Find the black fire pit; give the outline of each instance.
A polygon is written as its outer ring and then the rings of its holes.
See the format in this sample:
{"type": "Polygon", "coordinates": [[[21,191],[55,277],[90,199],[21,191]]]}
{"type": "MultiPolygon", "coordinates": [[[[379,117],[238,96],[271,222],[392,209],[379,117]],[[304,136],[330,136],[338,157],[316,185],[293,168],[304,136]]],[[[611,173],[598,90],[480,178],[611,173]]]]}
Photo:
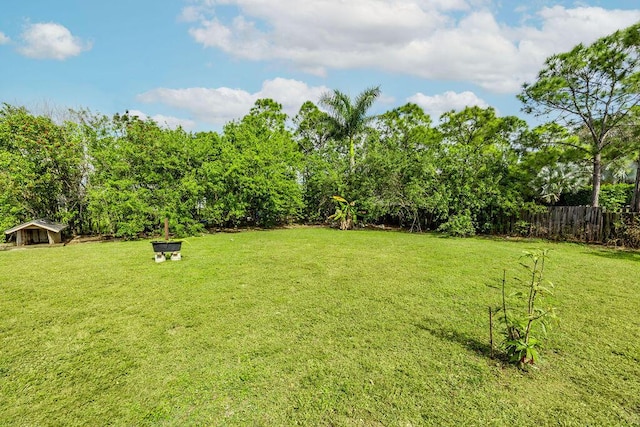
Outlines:
{"type": "Polygon", "coordinates": [[[159,253],[174,252],[178,252],[181,250],[181,246],[182,242],[180,241],[152,241],[153,248],[154,252],[159,253]]]}
{"type": "Polygon", "coordinates": [[[168,218],[165,217],[164,223],[165,239],[164,241],[151,241],[155,255],[155,262],[163,262],[167,259],[165,253],[170,253],[170,259],[173,261],[177,261],[181,260],[181,256],[180,252],[182,241],[169,241],[169,229],[168,218]]]}
{"type": "Polygon", "coordinates": [[[154,241],[150,243],[152,243],[155,254],[155,260],[157,263],[164,262],[167,258],[166,252],[168,255],[172,261],[177,261],[181,260],[181,256],[180,252],[182,241],[154,241]]]}

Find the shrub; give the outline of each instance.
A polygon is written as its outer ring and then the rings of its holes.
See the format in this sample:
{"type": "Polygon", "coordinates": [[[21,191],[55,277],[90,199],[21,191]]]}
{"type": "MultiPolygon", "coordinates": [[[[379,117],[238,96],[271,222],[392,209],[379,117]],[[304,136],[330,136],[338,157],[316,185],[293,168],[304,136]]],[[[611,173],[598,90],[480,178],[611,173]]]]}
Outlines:
{"type": "Polygon", "coordinates": [[[475,235],[475,228],[472,220],[470,215],[467,211],[466,213],[458,214],[453,216],[449,218],[449,220],[438,227],[438,231],[445,233],[451,236],[461,237],[465,237],[475,235]]]}
{"type": "Polygon", "coordinates": [[[529,236],[531,235],[532,227],[531,223],[523,220],[518,220],[515,224],[514,229],[515,233],[520,236],[529,236]]]}
{"type": "Polygon", "coordinates": [[[636,218],[634,214],[621,214],[621,218],[615,223],[615,239],[612,240],[617,244],[632,248],[640,248],[640,218],[636,218]]]}
{"type": "MultiPolygon", "coordinates": [[[[634,184],[621,183],[619,184],[606,184],[601,187],[599,198],[599,205],[607,211],[612,212],[618,211],[623,207],[630,204],[633,192],[634,184]]],[[[591,187],[578,189],[575,193],[563,194],[559,201],[558,205],[575,206],[591,205],[591,187]]]]}
{"type": "Polygon", "coordinates": [[[630,204],[631,202],[634,186],[633,184],[620,183],[622,184],[618,184],[602,185],[598,203],[607,211],[612,212],[620,211],[624,207],[630,204]]]}
{"type": "Polygon", "coordinates": [[[345,199],[339,196],[333,196],[333,199],[338,205],[334,214],[329,217],[328,219],[339,222],[340,230],[348,230],[353,228],[356,223],[358,219],[357,214],[357,210],[355,206],[355,201],[349,202],[345,199]]]}

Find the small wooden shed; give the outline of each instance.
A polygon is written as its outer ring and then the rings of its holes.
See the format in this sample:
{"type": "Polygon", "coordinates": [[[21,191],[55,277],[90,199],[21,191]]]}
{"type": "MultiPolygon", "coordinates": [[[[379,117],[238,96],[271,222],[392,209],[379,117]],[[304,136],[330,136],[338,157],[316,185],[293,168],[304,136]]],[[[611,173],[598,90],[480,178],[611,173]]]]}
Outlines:
{"type": "Polygon", "coordinates": [[[68,227],[67,225],[53,222],[46,219],[38,219],[19,225],[5,231],[6,235],[16,234],[16,245],[18,246],[43,243],[53,244],[62,242],[62,237],[61,232],[68,227]]]}

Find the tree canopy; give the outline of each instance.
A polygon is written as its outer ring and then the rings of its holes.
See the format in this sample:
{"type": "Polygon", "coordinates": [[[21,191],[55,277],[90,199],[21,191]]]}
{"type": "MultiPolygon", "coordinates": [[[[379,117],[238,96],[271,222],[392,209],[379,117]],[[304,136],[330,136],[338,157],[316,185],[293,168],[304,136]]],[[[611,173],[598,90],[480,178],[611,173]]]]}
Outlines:
{"type": "Polygon", "coordinates": [[[328,93],[323,94],[318,102],[329,111],[327,118],[330,126],[331,136],[339,141],[346,141],[348,145],[350,170],[353,171],[355,167],[355,146],[357,142],[357,138],[361,136],[366,124],[374,118],[367,115],[368,111],[379,96],[381,92],[380,87],[376,86],[367,89],[362,92],[353,100],[346,94],[338,90],[328,93]]]}
{"type": "Polygon", "coordinates": [[[43,217],[70,224],[74,233],[105,234],[128,238],[162,233],[163,218],[169,218],[172,230],[179,235],[195,234],[209,228],[247,225],[265,227],[294,222],[324,222],[335,210],[335,200],[348,200],[355,217],[369,223],[393,223],[412,230],[438,229],[460,235],[497,231],[505,218],[515,218],[523,207],[567,202],[586,204],[585,194],[591,193],[591,204],[617,210],[629,203],[640,212],[640,23],[594,42],[548,58],[536,81],[525,85],[519,95],[524,111],[555,119],[531,129],[523,119],[513,116],[499,116],[494,108],[473,106],[444,113],[436,123],[420,106],[410,103],[375,116],[368,113],[381,92],[380,87],[369,87],[353,98],[337,90],[324,94],[317,105],[308,100],[291,120],[275,100],[259,99],[244,117],[226,124],[220,132],[188,132],[181,128],[169,129],[128,114],[107,116],[86,111],[71,111],[62,121],[34,114],[23,107],[2,104],[0,116],[0,227],[8,228],[26,220],[43,217]]]}
{"type": "Polygon", "coordinates": [[[576,131],[583,126],[586,130],[585,145],[580,146],[589,156],[592,163],[592,205],[597,207],[601,182],[603,153],[614,141],[610,136],[612,131],[621,125],[632,110],[640,101],[640,23],[600,39],[588,46],[580,44],[568,52],[554,55],[548,58],[534,83],[526,83],[518,97],[523,102],[525,112],[545,116],[556,113],[554,120],[564,123],[570,130],[576,131]]]}

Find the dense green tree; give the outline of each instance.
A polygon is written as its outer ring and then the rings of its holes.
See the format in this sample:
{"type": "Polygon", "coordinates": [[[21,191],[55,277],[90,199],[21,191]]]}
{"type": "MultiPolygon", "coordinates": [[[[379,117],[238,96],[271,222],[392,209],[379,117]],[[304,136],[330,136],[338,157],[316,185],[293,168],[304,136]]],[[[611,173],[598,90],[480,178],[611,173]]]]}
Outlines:
{"type": "Polygon", "coordinates": [[[297,144],[285,126],[287,116],[282,111],[282,106],[271,99],[259,99],[256,103],[251,112],[239,121],[229,123],[224,127],[219,169],[225,194],[217,201],[223,205],[224,219],[235,224],[247,221],[260,225],[271,225],[293,221],[299,217],[302,209],[302,192],[299,180],[301,155],[297,144]]]}
{"type": "Polygon", "coordinates": [[[442,115],[439,129],[443,137],[443,148],[438,162],[439,176],[446,192],[444,196],[448,204],[448,215],[450,220],[467,224],[471,222],[477,231],[487,232],[492,230],[492,219],[498,215],[515,213],[522,203],[521,194],[512,175],[518,158],[512,147],[527,130],[525,122],[513,116],[497,117],[494,109],[473,106],[458,112],[449,112],[442,115]]]}
{"type": "Polygon", "coordinates": [[[15,107],[5,104],[0,109],[0,197],[0,227],[8,227],[23,221],[38,218],[45,218],[71,224],[73,229],[77,228],[82,201],[83,155],[82,141],[77,136],[73,127],[66,127],[57,124],[47,117],[31,115],[24,107],[15,107]]]}
{"type": "Polygon", "coordinates": [[[640,212],[640,107],[636,107],[628,116],[623,125],[614,131],[613,137],[618,140],[617,146],[620,151],[619,162],[625,173],[628,170],[633,172],[635,177],[632,196],[630,204],[634,212],[640,212]]]}
{"type": "Polygon", "coordinates": [[[164,217],[169,218],[172,230],[179,234],[193,233],[201,228],[197,212],[205,192],[197,178],[197,171],[203,162],[202,152],[194,148],[194,138],[180,128],[174,130],[162,129],[151,119],[143,120],[127,115],[115,115],[112,119],[101,117],[93,118],[90,131],[93,136],[90,140],[88,151],[93,170],[89,177],[88,196],[89,202],[88,209],[93,222],[93,229],[98,232],[133,238],[143,233],[160,233],[164,217]]]}
{"type": "Polygon", "coordinates": [[[546,123],[524,132],[514,147],[518,155],[518,166],[514,171],[523,197],[528,200],[541,201],[547,204],[551,204],[559,202],[562,196],[575,191],[589,181],[589,161],[579,141],[579,137],[562,126],[554,123],[546,123]]]}
{"type": "Polygon", "coordinates": [[[616,140],[611,137],[611,132],[622,124],[629,113],[640,101],[640,57],[638,50],[640,43],[640,23],[602,38],[587,47],[581,43],[569,52],[553,55],[546,60],[544,68],[538,74],[537,81],[532,84],[526,83],[519,97],[524,106],[524,111],[546,116],[557,112],[557,120],[563,122],[568,128],[577,132],[583,126],[587,132],[587,145],[582,148],[588,154],[592,164],[592,205],[597,207],[601,182],[603,157],[603,152],[616,140]]]}
{"type": "Polygon", "coordinates": [[[437,217],[441,216],[446,206],[438,178],[437,155],[440,145],[441,135],[433,128],[430,117],[416,104],[407,104],[378,116],[374,125],[376,132],[370,132],[365,149],[365,156],[358,168],[361,206],[367,213],[367,217],[372,220],[388,218],[395,219],[412,230],[420,230],[426,216],[437,217]]]}
{"type": "Polygon", "coordinates": [[[332,137],[332,123],[328,114],[309,101],[302,105],[298,113],[293,119],[294,129],[294,138],[297,142],[303,155],[302,162],[302,175],[304,210],[304,219],[313,222],[324,222],[333,211],[335,206],[333,196],[339,194],[349,197],[347,185],[349,172],[348,167],[344,161],[345,153],[342,149],[341,142],[332,137]]]}
{"type": "Polygon", "coordinates": [[[294,132],[294,138],[299,145],[300,149],[305,155],[323,149],[329,141],[332,134],[332,126],[331,119],[328,114],[320,110],[315,104],[310,101],[306,101],[301,107],[297,115],[293,118],[294,132]]]}

